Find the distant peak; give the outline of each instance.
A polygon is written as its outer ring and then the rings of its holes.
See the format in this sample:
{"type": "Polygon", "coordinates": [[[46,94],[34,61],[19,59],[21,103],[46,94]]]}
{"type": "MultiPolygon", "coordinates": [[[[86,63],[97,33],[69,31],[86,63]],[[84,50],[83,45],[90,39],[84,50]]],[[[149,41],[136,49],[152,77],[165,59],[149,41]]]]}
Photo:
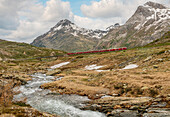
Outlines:
{"type": "Polygon", "coordinates": [[[167,8],[163,5],[162,4],[149,1],[150,2],[148,2],[143,5],[147,6],[147,5],[156,9],[158,8],[161,9],[165,9],[167,8]]]}
{"type": "Polygon", "coordinates": [[[66,26],[72,24],[73,24],[70,20],[66,19],[62,20],[60,20],[57,24],[57,26],[62,25],[62,26],[66,26]]]}
{"type": "Polygon", "coordinates": [[[115,23],[115,24],[110,26],[106,28],[107,31],[111,31],[109,30],[117,28],[121,25],[119,23],[115,23]]]}

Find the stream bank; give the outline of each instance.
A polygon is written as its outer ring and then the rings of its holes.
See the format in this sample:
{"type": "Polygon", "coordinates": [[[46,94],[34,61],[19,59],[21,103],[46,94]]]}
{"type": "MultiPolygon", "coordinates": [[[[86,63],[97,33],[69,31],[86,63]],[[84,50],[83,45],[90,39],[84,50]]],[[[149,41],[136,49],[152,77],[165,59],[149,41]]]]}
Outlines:
{"type": "Polygon", "coordinates": [[[14,101],[21,101],[25,99],[26,99],[26,104],[28,104],[34,108],[40,111],[47,112],[49,113],[58,115],[62,117],[105,117],[105,114],[96,111],[84,110],[78,109],[81,108],[85,105],[83,103],[90,100],[85,96],[71,95],[54,95],[50,90],[44,89],[39,88],[41,84],[53,81],[58,79],[52,76],[47,76],[44,74],[37,73],[39,74],[32,75],[32,80],[27,82],[27,84],[25,85],[20,86],[20,87],[18,90],[22,93],[18,93],[20,94],[14,96],[14,101]]]}

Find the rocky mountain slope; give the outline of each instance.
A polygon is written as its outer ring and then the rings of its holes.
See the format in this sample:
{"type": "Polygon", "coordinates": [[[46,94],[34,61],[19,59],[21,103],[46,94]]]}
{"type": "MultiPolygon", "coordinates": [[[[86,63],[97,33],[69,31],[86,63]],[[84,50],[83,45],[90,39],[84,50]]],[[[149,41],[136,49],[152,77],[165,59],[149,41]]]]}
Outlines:
{"type": "Polygon", "coordinates": [[[36,38],[31,44],[40,47],[44,47],[56,49],[63,50],[70,52],[77,51],[82,51],[93,50],[109,48],[126,47],[131,48],[139,46],[143,46],[154,41],[154,40],[158,39],[163,35],[170,30],[170,9],[163,5],[158,3],[150,2],[146,2],[143,6],[139,6],[134,14],[129,19],[124,25],[119,25],[119,23],[109,26],[106,30],[108,31],[94,30],[90,30],[78,27],[78,26],[68,20],[62,20],[58,23],[46,33],[36,38]]]}
{"type": "Polygon", "coordinates": [[[138,46],[142,46],[147,44],[159,38],[166,32],[170,30],[170,9],[161,4],[156,3],[152,2],[148,2],[142,6],[139,6],[136,11],[130,19],[123,25],[113,29],[105,36],[101,39],[96,48],[101,48],[120,47],[125,46],[130,48],[138,46]]]}
{"type": "Polygon", "coordinates": [[[76,51],[80,51],[89,50],[93,49],[98,42],[100,38],[107,34],[107,31],[95,30],[90,30],[83,28],[78,27],[78,26],[66,19],[64,20],[62,20],[59,22],[52,28],[46,33],[36,38],[31,44],[40,47],[44,47],[57,49],[64,50],[69,52],[76,51]]]}
{"type": "Polygon", "coordinates": [[[37,47],[24,43],[20,43],[8,41],[2,40],[0,38],[0,61],[4,60],[19,59],[28,58],[32,58],[44,56],[54,56],[59,54],[63,54],[64,52],[52,49],[41,48],[37,47]]]}
{"type": "Polygon", "coordinates": [[[162,45],[170,45],[170,31],[168,31],[168,32],[164,34],[161,38],[156,40],[152,42],[145,46],[159,45],[161,44],[162,45]]]}

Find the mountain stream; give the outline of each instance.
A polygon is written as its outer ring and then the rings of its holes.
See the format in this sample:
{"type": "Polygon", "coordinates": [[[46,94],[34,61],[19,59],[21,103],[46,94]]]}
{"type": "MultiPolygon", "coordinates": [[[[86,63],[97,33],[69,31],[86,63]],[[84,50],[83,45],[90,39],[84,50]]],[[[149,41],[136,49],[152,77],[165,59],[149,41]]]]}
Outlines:
{"type": "Polygon", "coordinates": [[[83,106],[84,105],[83,102],[88,101],[90,100],[85,96],[71,95],[64,95],[54,94],[49,90],[45,89],[41,89],[40,86],[41,84],[51,82],[55,80],[60,80],[61,78],[61,77],[56,79],[56,78],[52,76],[48,76],[45,74],[38,73],[31,76],[33,77],[31,81],[28,81],[26,85],[22,85],[17,89],[21,92],[20,93],[14,96],[14,100],[17,101],[19,101],[25,98],[27,99],[26,103],[30,105],[34,108],[40,111],[47,112],[49,113],[58,115],[62,117],[104,117],[106,116],[102,113],[94,111],[86,110],[80,110],[79,108],[83,106]]]}

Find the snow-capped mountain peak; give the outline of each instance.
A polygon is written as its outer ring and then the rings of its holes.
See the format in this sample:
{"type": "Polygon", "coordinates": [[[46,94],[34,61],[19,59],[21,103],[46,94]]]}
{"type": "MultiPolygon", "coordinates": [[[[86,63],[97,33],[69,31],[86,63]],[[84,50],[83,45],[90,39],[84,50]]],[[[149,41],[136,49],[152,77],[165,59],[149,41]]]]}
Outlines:
{"type": "Polygon", "coordinates": [[[170,9],[162,5],[162,4],[150,2],[148,2],[143,6],[146,8],[152,13],[152,15],[148,17],[146,17],[147,20],[154,19],[156,21],[160,21],[168,19],[170,19],[170,9]]]}
{"type": "Polygon", "coordinates": [[[145,3],[144,6],[148,6],[156,9],[164,9],[168,8],[163,5],[158,3],[157,3],[149,1],[150,2],[145,3]]]}
{"type": "Polygon", "coordinates": [[[108,31],[96,30],[94,30],[82,28],[79,27],[70,21],[66,19],[64,20],[62,20],[57,23],[49,32],[50,33],[57,33],[57,31],[63,30],[65,32],[72,34],[74,36],[79,36],[81,35],[95,38],[99,39],[101,38],[108,33],[108,31]]]}
{"type": "Polygon", "coordinates": [[[129,47],[143,46],[159,38],[165,33],[170,30],[170,9],[167,7],[158,3],[150,2],[148,2],[143,5],[139,6],[135,12],[128,20],[125,24],[121,25],[117,24],[108,27],[107,31],[95,30],[93,30],[82,28],[78,26],[70,21],[66,19],[59,22],[49,31],[46,33],[36,38],[31,44],[40,47],[45,47],[63,50],[70,52],[75,51],[82,51],[96,49],[102,49],[103,47],[112,48],[124,46],[129,47]]]}
{"type": "MultiPolygon", "coordinates": [[[[137,11],[135,13],[126,23],[129,24],[134,24],[136,25],[135,29],[138,30],[142,28],[148,27],[144,30],[147,31],[149,29],[151,28],[149,27],[155,26],[161,24],[165,22],[169,22],[168,21],[166,21],[170,19],[170,9],[161,4],[152,2],[148,2],[143,5],[138,7],[137,11]]],[[[155,28],[156,30],[156,27],[155,28]]]]}

